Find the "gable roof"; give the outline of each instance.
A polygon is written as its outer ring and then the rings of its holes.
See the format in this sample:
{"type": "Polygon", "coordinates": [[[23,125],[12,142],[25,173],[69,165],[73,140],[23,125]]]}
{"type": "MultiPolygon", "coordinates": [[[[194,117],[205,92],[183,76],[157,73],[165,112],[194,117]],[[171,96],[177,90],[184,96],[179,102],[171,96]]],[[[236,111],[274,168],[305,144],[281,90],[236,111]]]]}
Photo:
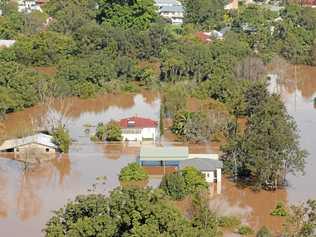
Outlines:
{"type": "Polygon", "coordinates": [[[142,147],[140,153],[140,160],[147,160],[151,161],[164,160],[183,160],[188,158],[189,154],[189,152],[188,147],[142,147]]]}
{"type": "Polygon", "coordinates": [[[184,11],[184,10],[183,6],[179,5],[175,5],[171,6],[164,6],[160,7],[159,12],[176,12],[183,13],[184,11]]]}
{"type": "Polygon", "coordinates": [[[53,142],[53,138],[52,136],[41,133],[39,133],[34,135],[25,137],[23,138],[7,140],[0,146],[0,151],[4,151],[10,149],[11,149],[25,145],[30,144],[39,144],[44,146],[49,147],[56,149],[58,148],[53,142]]]}
{"type": "Polygon", "coordinates": [[[158,123],[158,122],[151,119],[134,116],[133,117],[125,118],[119,121],[118,123],[121,128],[129,128],[128,124],[133,124],[133,128],[153,128],[157,127],[158,123]]]}
{"type": "Polygon", "coordinates": [[[201,171],[213,171],[219,168],[223,168],[223,164],[222,161],[214,159],[202,158],[191,158],[193,159],[188,159],[181,161],[180,162],[179,167],[180,165],[180,169],[182,169],[186,167],[193,167],[201,171]]]}

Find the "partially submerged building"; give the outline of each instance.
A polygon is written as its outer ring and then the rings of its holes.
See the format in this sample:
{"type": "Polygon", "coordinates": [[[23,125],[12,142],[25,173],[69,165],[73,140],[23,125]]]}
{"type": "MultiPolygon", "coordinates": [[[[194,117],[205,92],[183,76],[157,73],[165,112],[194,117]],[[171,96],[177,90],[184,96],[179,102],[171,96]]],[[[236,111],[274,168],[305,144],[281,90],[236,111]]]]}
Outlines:
{"type": "Polygon", "coordinates": [[[144,118],[136,116],[132,116],[134,117],[125,118],[119,121],[118,123],[120,127],[122,130],[122,135],[123,141],[134,141],[141,142],[145,140],[150,140],[154,142],[155,142],[158,135],[158,122],[154,120],[148,118],[144,118]]]}
{"type": "Polygon", "coordinates": [[[46,159],[49,157],[53,157],[58,151],[58,145],[54,144],[52,136],[40,133],[34,135],[16,139],[12,139],[4,141],[0,146],[0,152],[14,153],[15,157],[24,160],[29,159],[27,160],[42,159],[40,158],[46,159]]]}
{"type": "Polygon", "coordinates": [[[142,147],[140,153],[139,159],[139,163],[143,166],[157,166],[168,167],[172,166],[178,169],[182,169],[186,167],[193,167],[197,169],[202,172],[205,176],[205,180],[209,183],[221,183],[221,177],[222,173],[221,171],[223,166],[222,161],[219,160],[217,154],[189,154],[189,150],[188,147],[142,147]]]}
{"type": "Polygon", "coordinates": [[[176,0],[155,0],[155,4],[158,8],[158,13],[163,17],[170,20],[172,24],[181,24],[183,23],[184,13],[184,9],[181,3],[182,2],[180,2],[176,0]]]}

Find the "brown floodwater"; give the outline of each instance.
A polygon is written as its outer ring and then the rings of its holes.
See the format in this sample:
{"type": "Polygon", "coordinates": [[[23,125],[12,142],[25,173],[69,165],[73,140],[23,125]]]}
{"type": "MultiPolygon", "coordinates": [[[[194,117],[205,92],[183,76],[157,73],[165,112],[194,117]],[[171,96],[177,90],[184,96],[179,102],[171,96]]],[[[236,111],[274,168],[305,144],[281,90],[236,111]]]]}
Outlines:
{"type": "MultiPolygon", "coordinates": [[[[106,176],[105,184],[96,187],[102,191],[108,192],[119,185],[118,176],[120,169],[130,162],[135,161],[140,149],[140,145],[114,144],[95,144],[90,141],[90,137],[98,123],[135,115],[143,116],[159,120],[160,99],[158,94],[146,92],[134,95],[129,94],[100,96],[94,99],[83,100],[78,98],[68,98],[33,107],[20,112],[9,114],[4,122],[7,137],[12,137],[26,133],[31,130],[45,127],[50,122],[47,118],[57,118],[65,122],[74,141],[67,156],[63,156],[52,161],[26,168],[22,163],[2,157],[0,161],[0,236],[43,236],[42,229],[47,221],[52,215],[52,211],[62,207],[69,200],[80,194],[88,193],[96,181],[96,177],[106,176]]],[[[240,215],[243,221],[250,224],[256,229],[266,225],[278,233],[284,219],[270,216],[271,211],[278,201],[293,203],[316,197],[316,186],[314,182],[316,178],[316,147],[313,143],[316,139],[316,113],[313,102],[316,90],[316,69],[309,67],[300,67],[286,66],[282,72],[282,78],[276,83],[272,83],[271,88],[282,95],[289,112],[297,122],[301,137],[301,145],[310,153],[306,168],[306,176],[295,176],[289,175],[289,188],[275,192],[254,192],[248,188],[237,187],[227,179],[223,180],[221,195],[216,195],[212,200],[212,205],[218,209],[220,213],[240,215]]],[[[214,151],[214,145],[206,144],[202,145],[190,145],[190,151],[203,153],[214,151]]],[[[156,187],[160,182],[159,169],[149,169],[148,171],[151,175],[148,185],[156,187]]],[[[161,141],[162,145],[184,145],[180,142],[175,142],[167,135],[161,141]]],[[[269,69],[275,73],[279,70],[269,69]]]]}

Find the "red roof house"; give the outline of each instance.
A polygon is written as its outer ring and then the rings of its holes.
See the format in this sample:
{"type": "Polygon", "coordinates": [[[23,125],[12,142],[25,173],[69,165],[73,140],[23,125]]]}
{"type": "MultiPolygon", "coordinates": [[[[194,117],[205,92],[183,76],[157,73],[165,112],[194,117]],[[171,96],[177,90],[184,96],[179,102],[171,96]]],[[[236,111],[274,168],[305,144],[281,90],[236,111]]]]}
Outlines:
{"type": "Polygon", "coordinates": [[[125,118],[119,121],[118,123],[121,128],[156,128],[158,124],[158,122],[147,118],[138,117],[136,116],[132,116],[134,117],[125,118]]]}

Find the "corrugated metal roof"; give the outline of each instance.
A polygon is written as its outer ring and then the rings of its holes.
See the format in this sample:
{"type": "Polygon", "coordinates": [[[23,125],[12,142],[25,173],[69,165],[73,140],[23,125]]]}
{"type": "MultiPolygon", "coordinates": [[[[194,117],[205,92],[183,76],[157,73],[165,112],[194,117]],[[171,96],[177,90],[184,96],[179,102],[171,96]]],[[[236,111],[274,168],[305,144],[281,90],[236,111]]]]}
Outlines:
{"type": "Polygon", "coordinates": [[[0,146],[0,151],[4,151],[6,150],[15,148],[21,146],[34,143],[49,147],[57,149],[57,147],[53,142],[53,137],[42,133],[39,133],[34,135],[25,137],[24,138],[7,140],[0,146]]]}
{"type": "Polygon", "coordinates": [[[194,158],[192,159],[188,159],[181,161],[180,162],[179,167],[180,165],[180,169],[182,169],[186,167],[193,167],[201,171],[213,171],[219,168],[223,168],[223,164],[222,161],[217,160],[213,159],[203,158],[194,158]]]}
{"type": "Polygon", "coordinates": [[[181,5],[181,3],[179,1],[175,0],[155,0],[156,5],[161,6],[165,6],[170,5],[168,6],[175,5],[181,5]]]}
{"type": "Polygon", "coordinates": [[[154,161],[161,160],[183,160],[188,158],[189,154],[189,152],[188,147],[142,147],[140,153],[140,160],[152,160],[150,161],[156,160],[154,161]]]}

